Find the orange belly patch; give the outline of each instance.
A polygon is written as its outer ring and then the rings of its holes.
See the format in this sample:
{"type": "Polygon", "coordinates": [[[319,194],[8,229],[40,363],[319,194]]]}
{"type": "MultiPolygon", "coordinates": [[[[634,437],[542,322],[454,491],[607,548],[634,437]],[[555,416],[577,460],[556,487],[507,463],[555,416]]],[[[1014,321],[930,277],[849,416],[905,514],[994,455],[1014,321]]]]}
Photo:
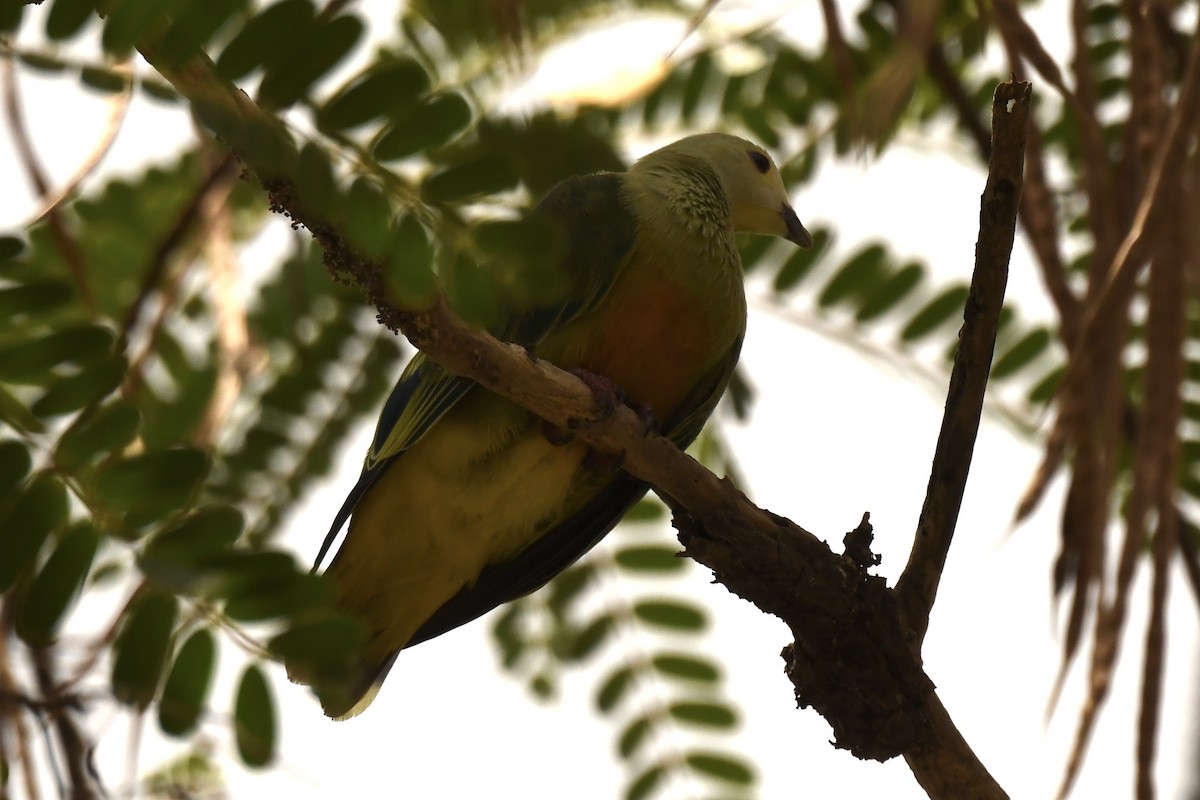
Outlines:
{"type": "Polygon", "coordinates": [[[660,275],[636,276],[614,288],[583,352],[581,367],[612,380],[627,393],[631,401],[648,406],[659,420],[670,418],[687,394],[710,367],[714,359],[714,334],[689,292],[660,275]]]}

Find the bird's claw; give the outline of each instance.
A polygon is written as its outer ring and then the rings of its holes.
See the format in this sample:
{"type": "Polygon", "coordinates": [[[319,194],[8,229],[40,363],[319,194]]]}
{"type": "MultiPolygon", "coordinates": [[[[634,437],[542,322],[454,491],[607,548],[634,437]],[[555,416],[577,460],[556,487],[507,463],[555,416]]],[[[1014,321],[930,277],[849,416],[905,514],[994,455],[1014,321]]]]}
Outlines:
{"type": "Polygon", "coordinates": [[[582,381],[591,391],[596,403],[598,414],[597,419],[606,419],[614,413],[618,405],[625,403],[627,399],[623,390],[608,378],[581,368],[573,368],[566,370],[582,381]]]}
{"type": "Polygon", "coordinates": [[[567,444],[573,440],[574,436],[571,432],[545,420],[542,420],[542,432],[545,439],[553,446],[561,446],[567,444]]]}
{"type": "Polygon", "coordinates": [[[626,402],[643,423],[644,427],[643,434],[658,433],[661,431],[661,427],[651,408],[649,406],[639,403],[626,402]]]}

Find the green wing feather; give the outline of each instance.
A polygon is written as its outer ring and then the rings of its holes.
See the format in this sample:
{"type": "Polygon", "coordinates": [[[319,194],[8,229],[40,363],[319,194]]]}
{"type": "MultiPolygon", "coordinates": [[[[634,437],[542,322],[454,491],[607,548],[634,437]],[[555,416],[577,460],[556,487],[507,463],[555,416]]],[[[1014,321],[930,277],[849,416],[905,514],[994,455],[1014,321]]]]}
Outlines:
{"type": "MultiPolygon", "coordinates": [[[[557,185],[527,216],[528,221],[550,233],[561,249],[550,283],[560,290],[555,298],[540,297],[541,302],[515,303],[504,319],[489,327],[489,332],[503,340],[533,346],[564,325],[595,308],[629,260],[636,231],[633,216],[622,200],[622,175],[610,173],[573,177],[557,185]]],[[[318,568],[356,505],[392,462],[414,444],[476,384],[471,380],[451,374],[418,352],[405,369],[384,406],[361,476],[343,503],[315,559],[314,569],[318,568]]]]}

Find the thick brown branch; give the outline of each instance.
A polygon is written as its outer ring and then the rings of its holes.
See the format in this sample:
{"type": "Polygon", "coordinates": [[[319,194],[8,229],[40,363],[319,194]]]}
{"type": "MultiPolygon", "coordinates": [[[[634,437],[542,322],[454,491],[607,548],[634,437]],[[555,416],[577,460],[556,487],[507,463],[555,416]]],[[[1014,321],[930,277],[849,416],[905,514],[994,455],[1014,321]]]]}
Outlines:
{"type": "Polygon", "coordinates": [[[980,224],[975,267],[951,377],[944,416],[935,453],[927,492],[910,558],[896,589],[905,620],[919,643],[923,639],[961,505],[979,425],[1004,296],[1022,186],[1025,141],[1031,97],[1031,84],[1015,81],[998,86],[993,101],[993,138],[988,179],[981,201],[980,224]]]}
{"type": "MultiPolygon", "coordinates": [[[[305,211],[288,181],[277,173],[263,176],[273,206],[310,230],[325,250],[326,264],[339,275],[366,287],[384,323],[400,330],[433,361],[517,403],[562,429],[569,429],[598,451],[621,454],[625,471],[654,485],[676,508],[681,540],[692,557],[710,567],[728,587],[789,623],[796,640],[789,650],[789,670],[800,702],[816,707],[830,720],[840,745],[865,758],[883,759],[904,754],[921,784],[936,798],[1000,798],[1006,795],[970,751],[938,700],[901,619],[899,606],[882,578],[867,574],[862,558],[834,554],[822,541],[790,522],[755,507],[729,482],[718,479],[666,439],[649,432],[640,416],[625,406],[598,420],[593,394],[579,379],[462,323],[441,299],[425,310],[403,310],[388,302],[380,267],[359,257],[327,220],[305,211]]],[[[195,62],[182,72],[164,68],[163,73],[190,101],[207,106],[214,125],[242,126],[249,117],[263,124],[263,114],[234,87],[220,82],[195,62]]],[[[153,65],[157,60],[151,49],[142,50],[153,65]]]]}

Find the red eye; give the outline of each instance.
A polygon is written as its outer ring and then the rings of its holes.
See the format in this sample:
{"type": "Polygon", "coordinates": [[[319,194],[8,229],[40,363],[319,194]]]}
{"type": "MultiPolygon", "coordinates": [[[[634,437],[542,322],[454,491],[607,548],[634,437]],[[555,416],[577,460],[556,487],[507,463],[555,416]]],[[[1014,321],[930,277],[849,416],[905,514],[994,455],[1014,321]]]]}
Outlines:
{"type": "Polygon", "coordinates": [[[765,174],[770,170],[771,163],[768,157],[764,154],[758,151],[749,151],[749,157],[755,167],[760,173],[765,174]]]}

